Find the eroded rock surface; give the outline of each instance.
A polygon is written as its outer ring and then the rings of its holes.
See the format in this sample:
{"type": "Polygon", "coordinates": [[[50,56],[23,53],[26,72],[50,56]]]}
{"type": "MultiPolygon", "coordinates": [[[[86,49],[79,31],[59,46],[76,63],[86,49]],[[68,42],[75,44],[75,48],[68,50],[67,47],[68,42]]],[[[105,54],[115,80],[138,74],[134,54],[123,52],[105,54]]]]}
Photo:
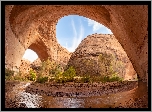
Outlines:
{"type": "Polygon", "coordinates": [[[27,73],[29,72],[30,68],[31,61],[30,63],[30,61],[26,59],[22,59],[21,62],[21,64],[19,68],[20,72],[22,72],[22,74],[27,73]]]}
{"type": "MultiPolygon", "coordinates": [[[[116,63],[114,62],[112,66],[113,68],[113,70],[115,70],[119,73],[118,75],[126,80],[136,78],[136,73],[127,55],[122,47],[118,41],[114,36],[115,35],[105,34],[92,34],[94,35],[90,35],[83,40],[80,44],[76,50],[72,55],[68,63],[68,66],[72,66],[76,69],[77,75],[92,75],[96,76],[99,75],[103,75],[104,71],[102,68],[106,67],[105,66],[101,66],[101,64],[104,63],[99,60],[99,55],[102,54],[106,54],[111,55],[113,56],[112,63],[114,59],[116,61],[117,61],[116,63]],[[126,76],[129,75],[128,77],[126,76]]],[[[104,57],[104,58],[109,59],[108,57],[104,57]]]]}
{"type": "MultiPolygon", "coordinates": [[[[58,49],[57,45],[56,34],[56,30],[55,26],[60,18],[73,14],[83,16],[91,19],[103,24],[108,28],[110,28],[114,35],[118,39],[122,46],[125,50],[135,69],[141,80],[142,79],[147,79],[148,75],[148,17],[148,5],[90,5],[52,5],[38,5],[40,6],[34,5],[6,5],[5,8],[5,54],[6,64],[8,67],[13,66],[13,67],[18,66],[19,68],[21,61],[22,57],[26,49],[27,49],[40,38],[40,42],[45,44],[44,48],[43,53],[39,53],[39,58],[44,56],[41,54],[46,54],[53,59],[58,60],[64,63],[64,61],[68,61],[69,54],[62,50],[59,54],[60,58],[55,55],[62,49],[58,49]],[[66,54],[68,55],[61,55],[66,54]]],[[[38,44],[37,47],[31,47],[34,48],[38,48],[38,44]]]]}
{"type": "Polygon", "coordinates": [[[37,58],[35,61],[30,64],[31,68],[35,69],[39,67],[40,65],[41,67],[41,63],[42,63],[40,59],[41,58],[37,58]]]}

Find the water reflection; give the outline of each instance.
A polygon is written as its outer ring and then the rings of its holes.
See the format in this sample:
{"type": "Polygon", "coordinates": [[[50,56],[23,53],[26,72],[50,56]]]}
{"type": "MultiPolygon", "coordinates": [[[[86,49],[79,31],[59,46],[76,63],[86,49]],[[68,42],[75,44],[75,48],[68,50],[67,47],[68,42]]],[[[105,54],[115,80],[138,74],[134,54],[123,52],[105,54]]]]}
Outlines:
{"type": "Polygon", "coordinates": [[[30,83],[22,82],[13,87],[13,91],[11,91],[8,95],[8,97],[16,102],[16,107],[25,106],[23,107],[32,108],[38,108],[40,106],[42,98],[43,97],[36,94],[32,94],[25,92],[25,88],[30,85],[30,83]]]}
{"type": "Polygon", "coordinates": [[[146,83],[140,82],[138,87],[133,89],[129,91],[116,93],[117,94],[106,94],[101,96],[83,97],[74,97],[70,98],[60,97],[55,97],[43,96],[43,98],[47,100],[44,100],[47,102],[51,102],[51,106],[50,104],[47,108],[91,108],[113,108],[117,107],[132,108],[139,108],[141,105],[141,109],[144,105],[145,108],[148,104],[148,100],[147,88],[146,83]],[[143,98],[143,96],[146,102],[143,102],[142,104],[136,100],[144,99],[143,98]],[[55,105],[52,105],[53,104],[55,105]]]}

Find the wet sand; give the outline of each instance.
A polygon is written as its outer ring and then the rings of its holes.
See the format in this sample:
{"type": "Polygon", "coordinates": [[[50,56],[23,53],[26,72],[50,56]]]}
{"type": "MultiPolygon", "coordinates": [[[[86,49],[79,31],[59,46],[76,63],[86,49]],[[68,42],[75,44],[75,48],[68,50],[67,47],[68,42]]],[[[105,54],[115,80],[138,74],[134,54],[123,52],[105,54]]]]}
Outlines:
{"type": "Polygon", "coordinates": [[[34,83],[30,84],[26,89],[26,92],[28,92],[32,94],[47,95],[47,96],[60,97],[86,97],[95,96],[99,96],[103,94],[107,94],[121,92],[130,90],[138,86],[138,83],[134,81],[125,81],[127,82],[120,83],[120,82],[102,83],[95,83],[91,84],[87,83],[74,83],[56,84],[48,83],[44,84],[34,83]]]}
{"type": "Polygon", "coordinates": [[[40,95],[48,97],[49,96],[56,98],[60,98],[58,97],[65,98],[76,98],[86,97],[86,98],[90,97],[94,97],[104,95],[112,94],[126,91],[133,90],[136,88],[138,88],[138,82],[136,81],[126,81],[122,83],[121,82],[95,83],[91,84],[85,83],[71,83],[71,82],[63,84],[51,83],[45,83],[43,84],[31,82],[24,82],[10,81],[6,81],[5,84],[5,106],[7,108],[27,108],[25,104],[23,103],[19,103],[19,98],[17,95],[19,91],[24,91],[29,94],[34,95],[40,95]],[[15,92],[12,91],[15,90],[15,92]],[[14,94],[11,94],[12,93],[14,94]]]}

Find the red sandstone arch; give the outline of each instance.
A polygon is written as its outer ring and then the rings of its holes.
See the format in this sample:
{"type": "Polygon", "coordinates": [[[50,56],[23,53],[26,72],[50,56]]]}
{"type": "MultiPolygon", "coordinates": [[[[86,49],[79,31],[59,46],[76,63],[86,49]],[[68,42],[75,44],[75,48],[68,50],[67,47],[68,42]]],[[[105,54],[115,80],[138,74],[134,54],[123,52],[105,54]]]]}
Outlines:
{"type": "Polygon", "coordinates": [[[48,59],[49,55],[47,52],[46,48],[47,50],[47,48],[43,42],[41,41],[43,40],[38,39],[40,40],[38,40],[34,43],[33,43],[29,46],[29,50],[30,49],[36,52],[41,61],[46,60],[48,59]]]}
{"type": "MultiPolygon", "coordinates": [[[[147,77],[148,63],[148,33],[147,29],[148,25],[148,6],[144,5],[137,5],[139,6],[133,5],[106,5],[98,6],[76,5],[64,6],[60,5],[56,6],[42,6],[44,5],[38,6],[23,6],[17,5],[19,6],[6,6],[5,11],[6,14],[5,19],[5,24],[6,38],[10,38],[7,40],[13,40],[13,42],[17,44],[14,47],[12,42],[6,41],[9,43],[8,48],[8,54],[6,54],[6,58],[9,59],[7,62],[8,63],[14,62],[14,65],[19,65],[21,57],[20,54],[28,48],[30,44],[34,41],[36,36],[39,35],[45,40],[48,41],[44,44],[47,46],[56,46],[56,42],[55,27],[57,21],[62,17],[68,15],[75,14],[87,17],[96,21],[104,25],[111,30],[122,46],[126,52],[139,76],[143,79],[147,77]],[[10,54],[13,54],[12,58],[8,58],[10,54]],[[16,51],[16,49],[20,49],[21,52],[16,51]],[[27,40],[29,42],[27,45],[27,40]],[[13,46],[13,49],[10,48],[13,46]]],[[[48,50],[48,52],[52,52],[56,50],[48,50]]]]}

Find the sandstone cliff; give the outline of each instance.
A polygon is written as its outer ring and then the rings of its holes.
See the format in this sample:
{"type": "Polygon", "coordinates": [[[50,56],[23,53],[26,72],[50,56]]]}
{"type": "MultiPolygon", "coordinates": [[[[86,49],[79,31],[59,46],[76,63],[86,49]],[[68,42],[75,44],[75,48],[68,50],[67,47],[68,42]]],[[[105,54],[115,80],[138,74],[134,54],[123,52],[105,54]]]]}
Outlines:
{"type": "Polygon", "coordinates": [[[33,69],[37,69],[40,65],[41,67],[41,62],[40,58],[38,58],[30,64],[30,67],[33,69]]]}
{"type": "MultiPolygon", "coordinates": [[[[15,69],[19,67],[21,62],[22,57],[26,49],[28,49],[31,44],[35,43],[35,40],[40,37],[42,38],[44,45],[46,45],[45,50],[42,50],[43,53],[53,57],[55,54],[53,49],[55,45],[54,45],[56,34],[56,27],[55,27],[57,23],[62,17],[67,16],[73,14],[83,16],[89,18],[98,22],[104,25],[112,31],[115,36],[119,41],[125,50],[131,62],[139,76],[141,80],[147,79],[148,75],[148,17],[148,5],[56,5],[38,5],[40,6],[34,5],[6,5],[5,8],[5,64],[7,68],[15,69]],[[49,46],[52,46],[51,50],[49,46]]],[[[42,57],[43,59],[43,54],[42,57]]]]}
{"type": "Polygon", "coordinates": [[[30,63],[32,63],[28,60],[23,58],[21,61],[21,65],[20,65],[19,69],[22,74],[27,73],[29,72],[30,68],[30,63]]]}
{"type": "MultiPolygon", "coordinates": [[[[87,36],[84,40],[83,40],[75,51],[72,55],[68,63],[68,66],[74,66],[75,70],[76,68],[77,75],[103,75],[103,72],[99,63],[99,55],[102,54],[111,54],[115,59],[118,63],[114,63],[113,65],[113,69],[117,71],[119,74],[119,76],[125,79],[132,79],[136,73],[127,55],[124,50],[121,46],[117,39],[113,36],[115,35],[105,34],[95,34],[87,36]],[[130,77],[125,77],[129,74],[130,77]],[[115,65],[118,64],[120,65],[115,65]]],[[[104,67],[103,65],[102,69],[104,67]]]]}

